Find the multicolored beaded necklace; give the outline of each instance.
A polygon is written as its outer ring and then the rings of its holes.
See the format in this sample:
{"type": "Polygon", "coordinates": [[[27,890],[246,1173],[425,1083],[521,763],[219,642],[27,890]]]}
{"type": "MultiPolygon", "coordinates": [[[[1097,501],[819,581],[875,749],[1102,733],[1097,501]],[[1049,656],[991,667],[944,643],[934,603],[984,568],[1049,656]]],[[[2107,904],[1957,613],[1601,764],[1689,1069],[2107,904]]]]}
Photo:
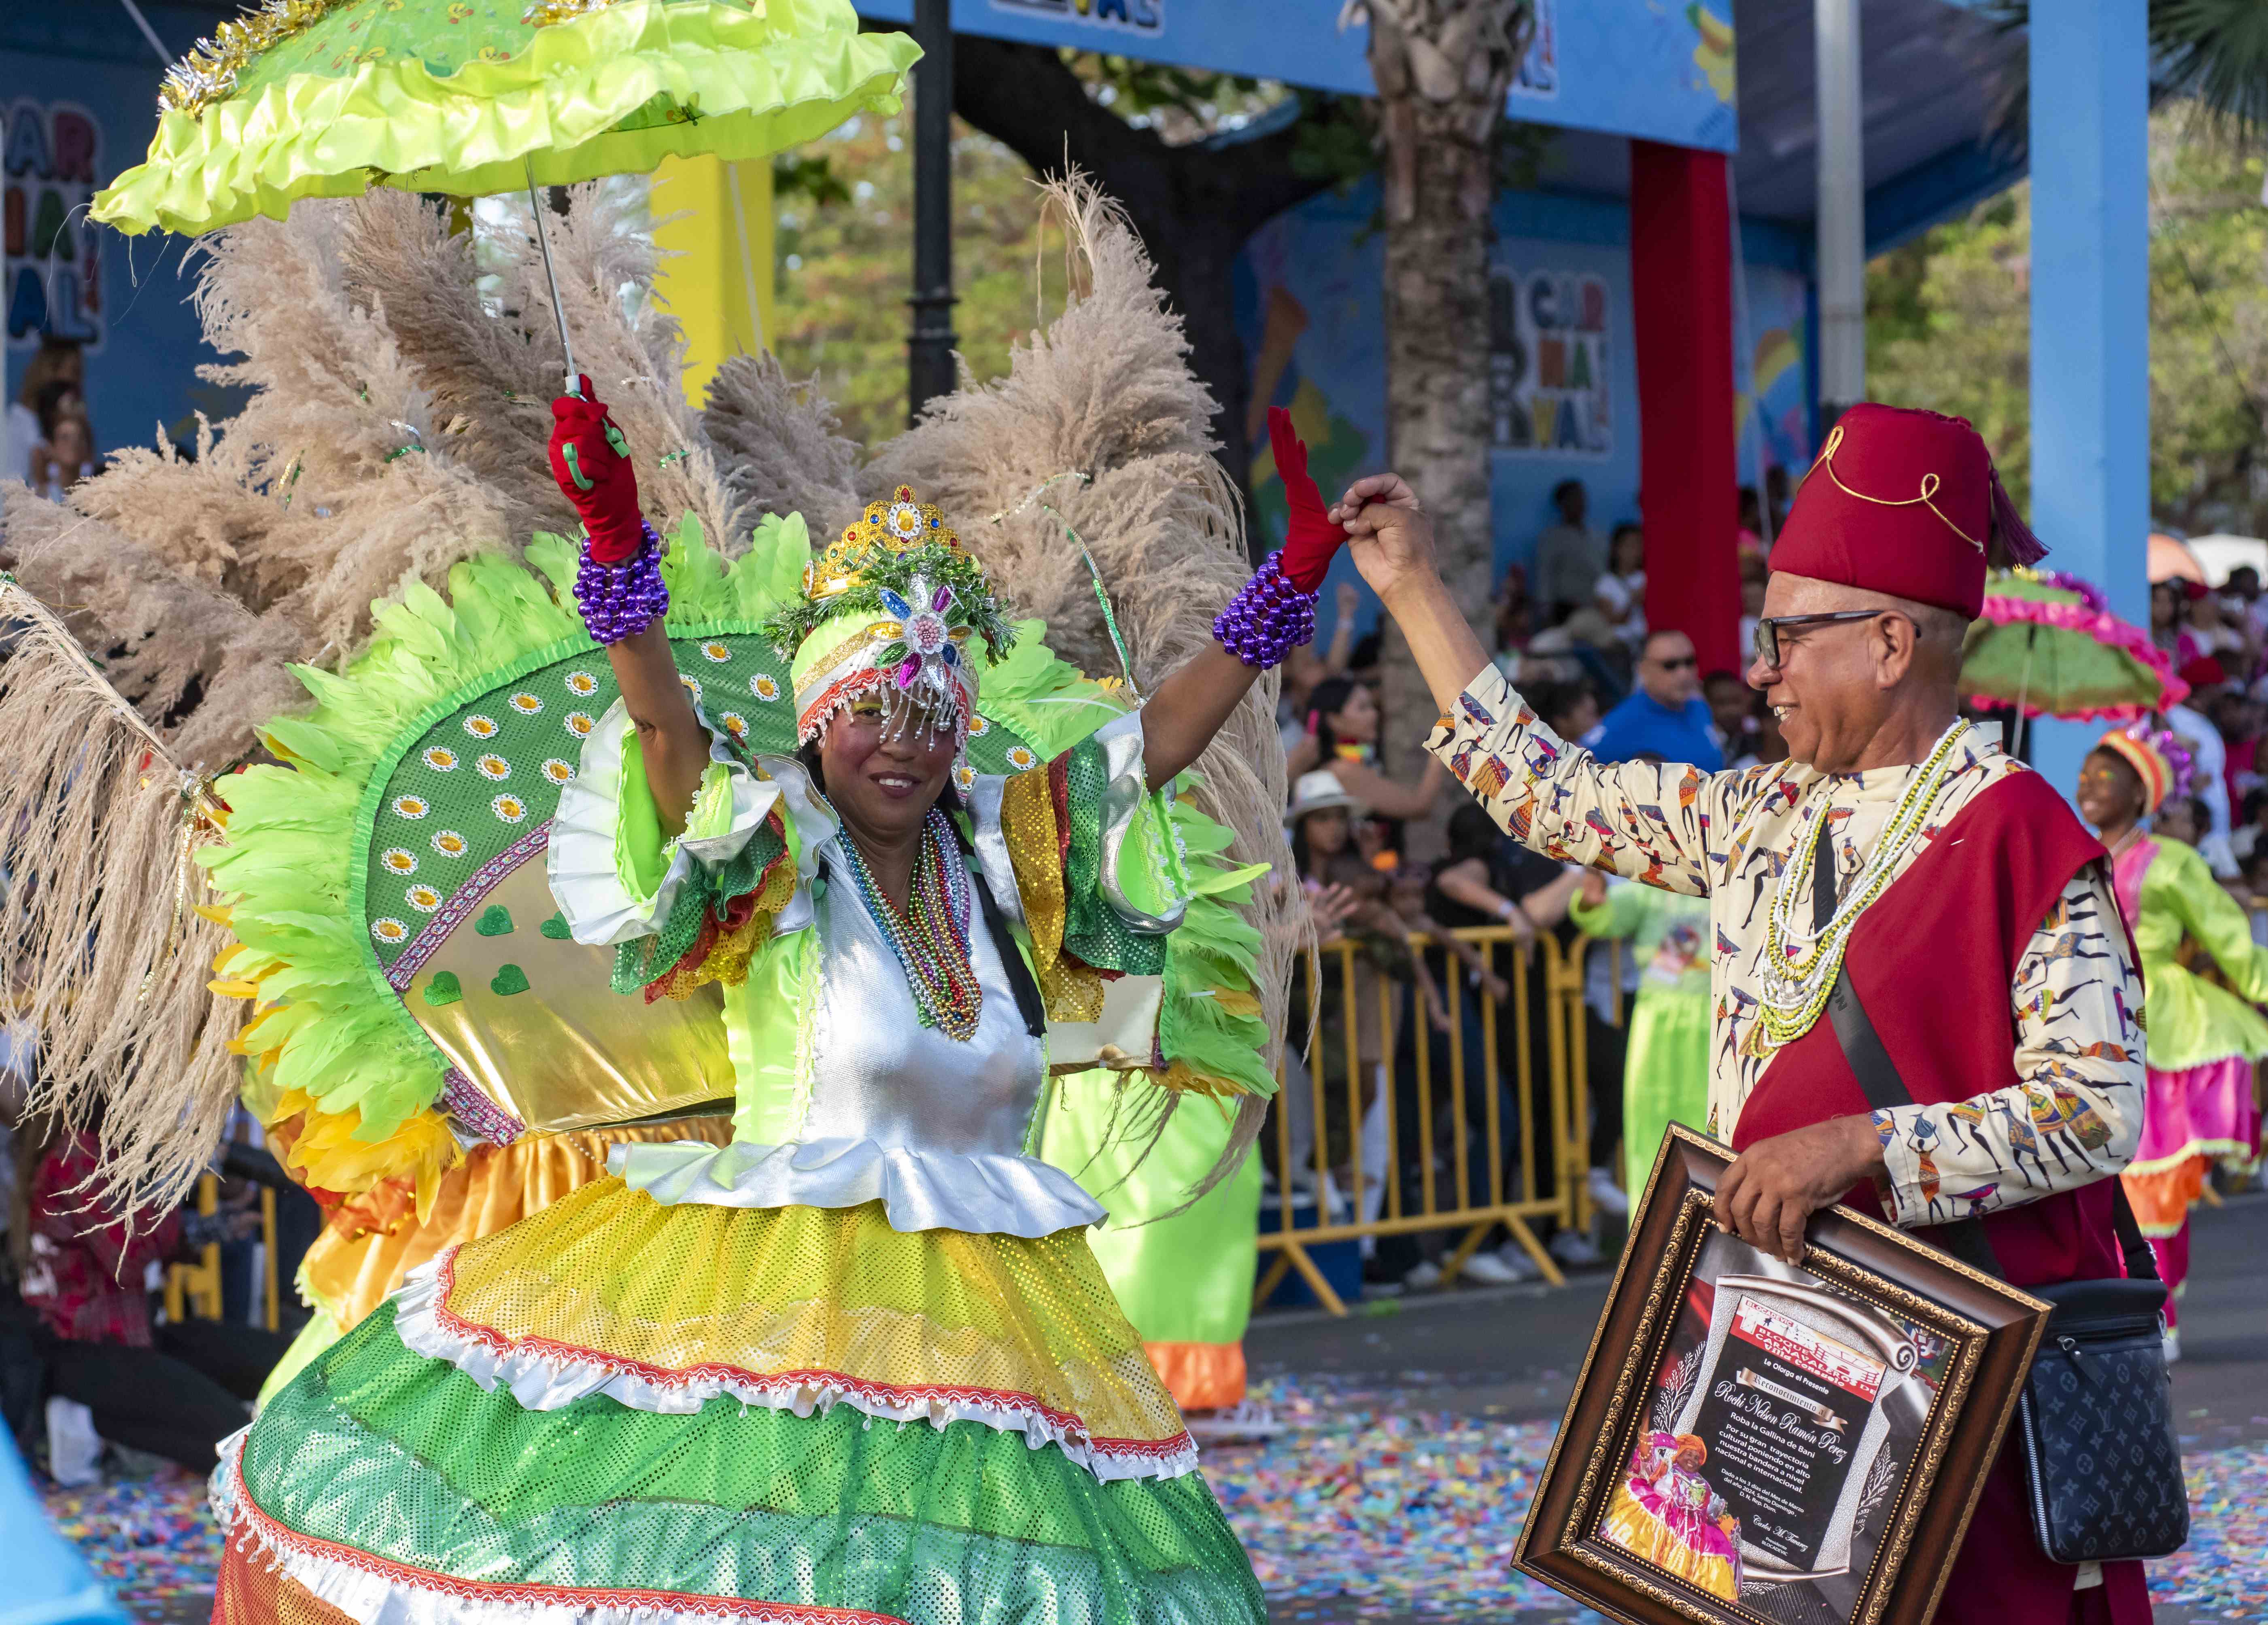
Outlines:
{"type": "Polygon", "coordinates": [[[1760,967],[1760,1007],[1755,1029],[1762,1043],[1776,1048],[1802,1036],[1816,1020],[1838,979],[1845,950],[1860,915],[1886,888],[1901,859],[1928,826],[1937,800],[1953,770],[1952,757],[1970,726],[1958,717],[1940,737],[1896,804],[1866,863],[1822,930],[1808,930],[1795,919],[1794,897],[1803,879],[1813,873],[1815,851],[1827,829],[1828,798],[1822,795],[1798,837],[1767,915],[1766,946],[1760,967]]]}
{"type": "Polygon", "coordinates": [[[839,843],[865,906],[902,966],[922,1023],[960,1042],[972,1039],[982,1018],[982,989],[972,964],[968,931],[971,900],[966,867],[957,860],[958,845],[946,813],[933,805],[928,814],[909,887],[909,907],[902,911],[876,882],[855,842],[847,836],[839,843]]]}

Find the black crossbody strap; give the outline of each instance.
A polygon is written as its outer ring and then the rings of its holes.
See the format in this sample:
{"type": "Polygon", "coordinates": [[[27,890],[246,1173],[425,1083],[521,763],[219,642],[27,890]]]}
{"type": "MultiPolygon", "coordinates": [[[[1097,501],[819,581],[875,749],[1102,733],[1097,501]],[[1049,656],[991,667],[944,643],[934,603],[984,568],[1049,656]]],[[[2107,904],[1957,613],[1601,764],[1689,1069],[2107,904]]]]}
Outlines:
{"type": "MultiPolygon", "coordinates": [[[[1827,1000],[1827,1013],[1846,1061],[1871,1108],[1883,1110],[1913,1105],[1914,1100],[1854,989],[1846,966],[1838,970],[1837,980],[1827,1000]]],[[[1982,1224],[1974,1219],[1960,1219],[1935,1228],[1940,1246],[1963,1261],[1997,1278],[2006,1279],[1982,1224]]],[[[1823,832],[1815,849],[1812,878],[1815,922],[1822,928],[1833,911],[1835,886],[1830,832],[1823,832]]]]}
{"type": "Polygon", "coordinates": [[[2156,1266],[2154,1251],[2140,1231],[2124,1188],[2123,1179],[2113,1175],[2113,1221],[2130,1278],[2162,1281],[2156,1266]]]}

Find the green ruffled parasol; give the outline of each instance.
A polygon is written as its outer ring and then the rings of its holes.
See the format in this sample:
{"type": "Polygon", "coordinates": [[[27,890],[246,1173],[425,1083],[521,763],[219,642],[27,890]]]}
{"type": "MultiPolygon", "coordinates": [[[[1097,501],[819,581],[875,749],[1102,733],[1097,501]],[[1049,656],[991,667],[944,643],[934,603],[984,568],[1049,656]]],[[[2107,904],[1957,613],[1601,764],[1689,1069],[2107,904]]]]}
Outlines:
{"type": "Polygon", "coordinates": [[[160,125],[145,160],[96,196],[92,217],[131,233],[158,227],[194,235],[264,213],[280,218],[298,197],[357,195],[375,185],[468,196],[652,170],[664,157],[711,154],[733,161],[761,158],[821,136],[858,113],[895,111],[901,77],[919,53],[908,36],[861,33],[847,0],[272,0],[195,48],[166,76],[160,125]]]}
{"type": "Polygon", "coordinates": [[[2108,611],[2104,599],[2093,585],[2066,574],[2020,570],[1995,572],[1989,577],[1981,615],[1970,628],[1959,682],[1962,696],[1992,705],[2016,707],[2026,718],[2050,717],[2074,720],[2129,721],[2181,701],[2189,691],[2144,631],[2108,611]]]}
{"type": "Polygon", "coordinates": [[[95,196],[92,217],[132,234],[158,227],[193,236],[263,214],[281,218],[298,198],[359,195],[373,186],[469,196],[653,170],[664,157],[711,155],[730,162],[759,158],[819,136],[858,113],[896,111],[901,79],[920,52],[902,33],[861,33],[850,0],[269,0],[198,45],[166,78],[159,127],[145,160],[95,196]]]}

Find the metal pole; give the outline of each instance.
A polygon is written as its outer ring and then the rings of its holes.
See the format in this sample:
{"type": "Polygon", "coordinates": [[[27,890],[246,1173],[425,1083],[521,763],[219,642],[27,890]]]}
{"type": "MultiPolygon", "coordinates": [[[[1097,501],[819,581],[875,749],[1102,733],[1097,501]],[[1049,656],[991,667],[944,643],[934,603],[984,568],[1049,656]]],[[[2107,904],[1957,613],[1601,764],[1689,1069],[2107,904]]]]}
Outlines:
{"type": "Polygon", "coordinates": [[[914,183],[914,267],[909,340],[909,423],[917,420],[926,402],[957,387],[951,242],[951,124],[953,97],[951,0],[915,0],[913,33],[924,54],[913,70],[914,183]]]}
{"type": "Polygon", "coordinates": [[[1815,0],[1815,97],[1819,129],[1816,223],[1816,252],[1821,320],[1821,417],[1827,423],[1865,395],[1865,199],[1859,0],[1815,0]]]}
{"type": "Polygon", "coordinates": [[[576,394],[578,372],[564,318],[563,308],[543,220],[547,204],[535,182],[531,157],[526,162],[528,194],[532,210],[532,226],[539,245],[563,346],[565,371],[564,393],[576,394]]]}

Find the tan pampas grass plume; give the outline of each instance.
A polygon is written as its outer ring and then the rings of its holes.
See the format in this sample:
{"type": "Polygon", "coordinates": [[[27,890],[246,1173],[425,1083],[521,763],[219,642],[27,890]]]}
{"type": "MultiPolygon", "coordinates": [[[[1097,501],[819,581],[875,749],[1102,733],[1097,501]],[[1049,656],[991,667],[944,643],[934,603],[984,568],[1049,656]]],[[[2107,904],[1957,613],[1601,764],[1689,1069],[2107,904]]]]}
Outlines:
{"type": "MultiPolygon", "coordinates": [[[[287,665],[315,653],[313,633],[282,613],[255,615],[240,599],[120,533],[114,526],[34,495],[19,482],[0,483],[0,563],[32,597],[55,612],[83,645],[102,652],[104,677],[165,739],[176,762],[209,772],[254,753],[259,724],[306,701],[287,665]]],[[[0,739],[0,772],[8,771],[26,740],[0,739]]]]}
{"type": "MultiPolygon", "coordinates": [[[[1073,290],[1060,316],[1012,351],[1009,376],[933,401],[918,425],[883,446],[862,475],[869,496],[907,482],[943,507],[1021,613],[1046,618],[1052,648],[1094,676],[1115,675],[1119,665],[1073,532],[1093,555],[1126,638],[1135,686],[1145,691],[1212,641],[1211,620],[1250,573],[1239,496],[1214,459],[1209,426],[1216,403],[1190,371],[1183,328],[1152,280],[1152,263],[1123,215],[1089,179],[1076,173],[1045,186],[1049,212],[1067,232],[1073,290]],[[1047,483],[1042,501],[1025,499],[1047,483]]],[[[1193,799],[1235,835],[1231,858],[1271,864],[1249,916],[1263,935],[1259,992],[1270,1033],[1283,1033],[1292,965],[1309,926],[1297,888],[1278,884],[1293,871],[1280,821],[1286,798],[1284,753],[1274,717],[1279,682],[1272,671],[1259,680],[1197,765],[1204,783],[1193,799]]],[[[1242,1099],[1227,1151],[1191,1197],[1202,1195],[1239,1165],[1265,1118],[1265,1100],[1242,1099]]]]}
{"type": "Polygon", "coordinates": [[[736,504],[731,520],[734,535],[745,533],[765,514],[802,513],[814,537],[829,537],[856,520],[863,505],[858,494],[861,449],[840,432],[838,421],[814,380],[792,385],[777,358],[767,353],[731,357],[720,364],[711,381],[702,416],[703,428],[718,449],[724,484],[736,504]]]}
{"type": "Polygon", "coordinates": [[[240,1025],[239,1008],[207,988],[212,960],[227,942],[220,927],[195,910],[203,888],[191,853],[214,835],[210,793],[169,759],[158,737],[107,683],[58,618],[13,581],[0,581],[0,610],[16,642],[0,669],[0,734],[10,770],[0,774],[0,862],[9,880],[0,905],[0,952],[14,974],[13,1013],[40,1033],[40,1066],[26,1109],[55,1114],[76,1128],[100,1121],[99,1197],[124,1211],[169,1211],[194,1185],[234,1107],[240,1061],[228,1048],[240,1025]]]}

